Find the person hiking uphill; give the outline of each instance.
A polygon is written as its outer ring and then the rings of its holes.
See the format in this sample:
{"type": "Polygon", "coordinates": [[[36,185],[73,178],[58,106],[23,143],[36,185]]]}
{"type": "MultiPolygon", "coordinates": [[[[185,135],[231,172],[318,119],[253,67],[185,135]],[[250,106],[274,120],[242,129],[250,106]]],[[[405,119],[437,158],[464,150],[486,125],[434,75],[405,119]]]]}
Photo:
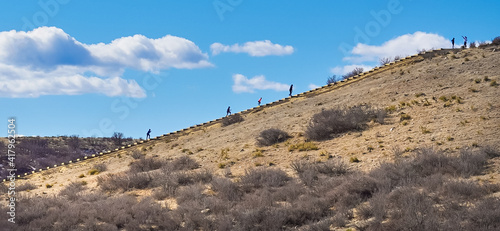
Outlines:
{"type": "Polygon", "coordinates": [[[258,105],[260,106],[261,104],[262,96],[258,101],[258,105]]]}
{"type": "Polygon", "coordinates": [[[230,105],[227,109],[226,116],[231,115],[231,112],[230,105]]]}
{"type": "Polygon", "coordinates": [[[467,39],[468,41],[467,36],[462,36],[464,40],[464,48],[467,48],[467,39]]]}
{"type": "Polygon", "coordinates": [[[289,92],[289,96],[292,96],[293,87],[293,83],[290,87],[289,92]]]}
{"type": "Polygon", "coordinates": [[[147,133],[146,139],[150,139],[150,137],[151,129],[149,129],[147,133]]]}
{"type": "Polygon", "coordinates": [[[452,49],[454,49],[455,42],[455,38],[454,38],[451,40],[452,44],[452,49]]]}

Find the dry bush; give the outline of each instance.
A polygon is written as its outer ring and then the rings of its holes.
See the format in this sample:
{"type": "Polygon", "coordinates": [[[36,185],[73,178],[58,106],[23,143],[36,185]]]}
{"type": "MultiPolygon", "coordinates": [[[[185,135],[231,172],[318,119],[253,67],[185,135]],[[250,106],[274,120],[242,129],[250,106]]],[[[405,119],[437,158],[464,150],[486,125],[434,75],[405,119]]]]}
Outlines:
{"type": "Polygon", "coordinates": [[[158,158],[143,158],[135,161],[131,163],[129,172],[132,173],[147,172],[149,171],[158,169],[167,164],[167,162],[158,158]]]}
{"type": "Polygon", "coordinates": [[[68,200],[73,201],[77,200],[83,191],[85,190],[85,188],[87,187],[80,182],[72,182],[59,192],[59,196],[65,196],[68,200]]]}
{"type": "Polygon", "coordinates": [[[145,158],[145,155],[143,154],[138,150],[133,150],[131,156],[132,158],[137,160],[138,159],[145,158]]]}
{"type": "Polygon", "coordinates": [[[148,173],[139,172],[141,173],[130,173],[126,174],[122,173],[115,174],[111,174],[100,177],[97,178],[98,184],[102,190],[108,192],[123,191],[127,191],[133,189],[141,189],[148,188],[153,180],[151,175],[148,173]]]}
{"type": "Polygon", "coordinates": [[[318,172],[329,176],[336,176],[345,175],[350,172],[349,171],[347,163],[341,160],[329,160],[323,163],[317,163],[316,166],[318,172]]]}
{"type": "MultiPolygon", "coordinates": [[[[16,186],[16,191],[23,191],[32,190],[38,188],[37,186],[32,183],[28,182],[26,182],[18,186],[16,186]]],[[[6,190],[5,193],[7,192],[6,190]]]]}
{"type": "Polygon", "coordinates": [[[391,219],[383,225],[385,230],[432,230],[439,229],[439,220],[437,208],[434,205],[433,201],[425,194],[416,188],[407,187],[403,187],[394,191],[389,195],[388,202],[388,215],[391,219]]]}
{"type": "Polygon", "coordinates": [[[222,121],[222,126],[228,126],[236,123],[241,122],[244,120],[242,116],[239,114],[234,114],[223,118],[222,121]]]}
{"type": "Polygon", "coordinates": [[[393,60],[389,57],[383,57],[385,58],[380,58],[379,60],[380,66],[385,66],[383,65],[388,64],[392,62],[393,60]]]}
{"type": "Polygon", "coordinates": [[[500,36],[496,37],[495,37],[492,42],[493,45],[500,45],[500,36]]]}
{"type": "Polygon", "coordinates": [[[363,73],[364,69],[360,67],[357,67],[355,68],[350,72],[342,76],[343,79],[347,79],[349,78],[357,75],[363,73]]]}
{"type": "Polygon", "coordinates": [[[102,172],[106,171],[107,169],[107,165],[104,163],[98,163],[100,164],[95,164],[92,168],[92,169],[96,169],[99,173],[102,172]]]}
{"type": "Polygon", "coordinates": [[[488,188],[470,180],[453,180],[445,183],[442,187],[442,194],[446,199],[457,198],[461,199],[472,200],[480,198],[489,193],[488,188]]]}
{"type": "Polygon", "coordinates": [[[184,170],[191,170],[199,168],[199,163],[195,160],[187,156],[182,156],[174,160],[169,164],[174,167],[171,169],[175,171],[184,170]]]}
{"type": "Polygon", "coordinates": [[[453,164],[457,171],[457,173],[466,178],[475,175],[481,174],[485,168],[485,166],[487,159],[487,154],[483,152],[479,151],[473,151],[469,149],[462,149],[460,152],[459,158],[455,159],[453,164]]]}
{"type": "Polygon", "coordinates": [[[211,185],[211,189],[217,193],[217,197],[218,197],[224,200],[231,201],[235,201],[240,199],[242,195],[242,193],[240,189],[236,184],[229,179],[225,178],[216,178],[212,180],[211,185]]]}
{"type": "Polygon", "coordinates": [[[261,132],[257,138],[257,141],[260,146],[268,146],[285,141],[290,137],[289,134],[279,129],[274,128],[270,128],[265,130],[261,132]]]}
{"type": "Polygon", "coordinates": [[[473,208],[468,211],[468,217],[466,225],[465,230],[500,230],[500,214],[497,209],[500,208],[500,199],[493,197],[489,197],[476,204],[473,208]]]}
{"type": "Polygon", "coordinates": [[[384,110],[376,110],[366,105],[360,105],[349,108],[325,110],[313,116],[309,124],[305,133],[307,138],[318,141],[330,139],[334,135],[349,131],[361,129],[363,124],[372,119],[383,122],[386,114],[382,112],[384,110]]]}
{"type": "Polygon", "coordinates": [[[244,191],[250,190],[254,188],[269,187],[279,187],[284,185],[291,179],[285,172],[280,169],[270,168],[258,168],[246,171],[245,175],[241,177],[241,183],[246,190],[244,191]]]}

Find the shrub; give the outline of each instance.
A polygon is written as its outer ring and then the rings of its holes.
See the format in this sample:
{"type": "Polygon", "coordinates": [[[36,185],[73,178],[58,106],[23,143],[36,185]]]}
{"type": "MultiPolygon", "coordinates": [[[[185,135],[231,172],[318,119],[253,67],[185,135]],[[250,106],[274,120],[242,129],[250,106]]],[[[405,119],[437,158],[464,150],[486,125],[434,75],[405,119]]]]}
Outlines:
{"type": "Polygon", "coordinates": [[[173,170],[191,170],[199,168],[199,163],[195,160],[187,156],[182,156],[172,161],[170,165],[174,166],[173,167],[173,170]]]}
{"type": "Polygon", "coordinates": [[[403,113],[401,113],[400,117],[400,121],[409,120],[411,120],[411,116],[407,114],[403,113]]]}
{"type": "MultiPolygon", "coordinates": [[[[37,186],[29,182],[25,182],[24,184],[17,186],[16,187],[16,191],[27,191],[38,188],[37,186]]],[[[7,191],[8,190],[4,191],[7,192],[7,191]]],[[[0,184],[3,185],[5,184],[0,184]]],[[[1,189],[0,192],[2,191],[1,189]]]]}
{"type": "Polygon", "coordinates": [[[492,44],[496,45],[500,45],[500,36],[496,37],[495,37],[492,42],[492,44]]]}
{"type": "Polygon", "coordinates": [[[361,161],[356,157],[351,157],[350,160],[351,163],[357,163],[361,161]]]}
{"type": "Polygon", "coordinates": [[[337,77],[335,76],[337,75],[332,75],[332,76],[327,78],[327,80],[326,84],[328,85],[336,82],[337,77]]]}
{"type": "Polygon", "coordinates": [[[357,67],[355,68],[350,72],[342,76],[343,79],[347,79],[349,78],[360,74],[363,73],[364,69],[360,67],[357,67]]]}
{"type": "Polygon", "coordinates": [[[241,122],[244,120],[242,116],[239,114],[234,114],[223,118],[222,121],[222,126],[228,126],[236,123],[241,122]]]}
{"type": "Polygon", "coordinates": [[[244,187],[248,189],[266,187],[279,187],[285,185],[287,181],[291,179],[285,172],[279,169],[267,168],[258,168],[248,171],[246,171],[245,175],[241,177],[241,183],[244,187]]]}
{"type": "Polygon", "coordinates": [[[334,135],[353,130],[360,129],[363,123],[367,122],[371,119],[376,119],[383,122],[383,118],[377,118],[380,117],[385,117],[385,114],[376,114],[381,110],[373,110],[370,106],[360,105],[349,108],[325,110],[313,116],[306,130],[306,137],[313,140],[319,141],[329,139],[334,135]]]}
{"type": "Polygon", "coordinates": [[[270,128],[261,132],[257,138],[257,141],[260,146],[269,146],[278,143],[286,141],[290,136],[285,132],[279,129],[274,128],[270,128]]]}
{"type": "Polygon", "coordinates": [[[136,150],[132,151],[132,155],[131,153],[132,158],[137,160],[138,159],[144,158],[146,156],[144,155],[138,150],[136,150]]]}
{"type": "Polygon", "coordinates": [[[388,57],[383,57],[385,58],[380,58],[379,60],[380,66],[385,66],[383,65],[388,64],[392,62],[392,59],[388,57]]]}
{"type": "Polygon", "coordinates": [[[100,164],[95,164],[93,167],[93,169],[95,169],[99,172],[103,172],[107,170],[107,165],[104,163],[98,163],[100,164]]]}
{"type": "Polygon", "coordinates": [[[85,190],[85,185],[80,182],[72,182],[59,192],[59,196],[66,196],[68,200],[74,201],[78,199],[82,192],[83,191],[85,190]]]}
{"type": "Polygon", "coordinates": [[[166,161],[156,158],[143,158],[135,161],[131,163],[129,172],[130,171],[131,173],[146,172],[160,168],[165,165],[166,165],[166,161]]]}
{"type": "Polygon", "coordinates": [[[298,150],[301,151],[318,150],[319,148],[312,142],[303,142],[305,143],[294,144],[290,145],[288,149],[290,151],[298,150]]]}
{"type": "Polygon", "coordinates": [[[217,193],[217,196],[225,200],[234,201],[241,199],[242,193],[237,185],[230,180],[226,178],[216,178],[212,180],[211,185],[211,189],[217,193]]]}

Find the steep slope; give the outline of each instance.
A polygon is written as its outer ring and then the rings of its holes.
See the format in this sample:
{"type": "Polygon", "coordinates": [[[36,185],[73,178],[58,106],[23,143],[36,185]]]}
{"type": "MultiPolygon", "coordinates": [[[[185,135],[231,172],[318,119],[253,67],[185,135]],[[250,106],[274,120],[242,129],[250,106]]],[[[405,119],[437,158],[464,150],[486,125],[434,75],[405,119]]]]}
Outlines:
{"type": "MultiPolygon", "coordinates": [[[[450,54],[442,55],[435,53],[423,55],[390,68],[383,68],[381,72],[342,87],[326,88],[317,90],[311,94],[299,95],[275,106],[264,107],[242,114],[245,121],[225,127],[217,123],[209,127],[187,130],[184,135],[162,137],[136,147],[140,150],[145,149],[149,155],[172,158],[191,153],[205,168],[216,169],[224,165],[231,168],[233,174],[241,174],[244,170],[259,165],[276,165],[281,168],[288,169],[291,161],[298,159],[323,160],[328,157],[325,153],[341,158],[357,157],[361,162],[350,167],[370,170],[377,162],[391,160],[391,150],[396,147],[408,150],[424,146],[434,146],[451,151],[467,145],[498,145],[499,118],[498,88],[490,85],[495,81],[500,81],[499,70],[500,52],[494,52],[490,49],[472,49],[441,52],[450,54]],[[348,133],[329,141],[317,143],[319,150],[302,152],[290,152],[287,145],[304,142],[303,134],[306,129],[312,115],[325,109],[354,106],[360,104],[367,104],[377,107],[384,108],[395,106],[396,111],[390,114],[383,125],[372,123],[369,130],[348,133]],[[289,132],[294,137],[285,144],[281,144],[271,147],[257,147],[255,140],[259,133],[268,128],[276,128],[289,132]],[[406,126],[400,123],[399,113],[406,113],[412,117],[406,126]],[[252,154],[257,149],[263,150],[263,157],[254,158],[252,154]],[[441,100],[443,96],[449,99],[460,97],[460,104],[455,99],[447,103],[441,100]]],[[[52,188],[39,190],[50,192],[63,186],[66,182],[77,179],[79,175],[87,173],[95,162],[106,163],[110,172],[118,172],[127,168],[127,163],[133,160],[127,154],[130,150],[86,162],[47,171],[26,178],[39,185],[58,183],[52,188]]]]}

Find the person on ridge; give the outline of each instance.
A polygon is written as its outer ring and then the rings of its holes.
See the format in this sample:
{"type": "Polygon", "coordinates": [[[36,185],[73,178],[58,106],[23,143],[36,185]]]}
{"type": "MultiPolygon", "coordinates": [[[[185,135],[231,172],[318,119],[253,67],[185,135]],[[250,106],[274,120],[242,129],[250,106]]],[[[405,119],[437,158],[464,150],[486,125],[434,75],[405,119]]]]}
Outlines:
{"type": "Polygon", "coordinates": [[[147,133],[146,139],[150,139],[150,137],[151,129],[149,129],[147,133]]]}
{"type": "Polygon", "coordinates": [[[455,42],[455,38],[454,38],[451,40],[452,44],[452,49],[454,49],[455,42]]]}
{"type": "Polygon", "coordinates": [[[462,36],[464,40],[464,48],[467,48],[467,39],[468,41],[467,36],[462,36]]]}
{"type": "Polygon", "coordinates": [[[291,84],[289,91],[289,96],[292,96],[293,86],[293,84],[291,84]]]}
{"type": "Polygon", "coordinates": [[[231,115],[231,112],[230,105],[227,109],[226,116],[231,115]]]}
{"type": "Polygon", "coordinates": [[[262,96],[258,101],[258,105],[260,106],[261,104],[262,96]]]}

